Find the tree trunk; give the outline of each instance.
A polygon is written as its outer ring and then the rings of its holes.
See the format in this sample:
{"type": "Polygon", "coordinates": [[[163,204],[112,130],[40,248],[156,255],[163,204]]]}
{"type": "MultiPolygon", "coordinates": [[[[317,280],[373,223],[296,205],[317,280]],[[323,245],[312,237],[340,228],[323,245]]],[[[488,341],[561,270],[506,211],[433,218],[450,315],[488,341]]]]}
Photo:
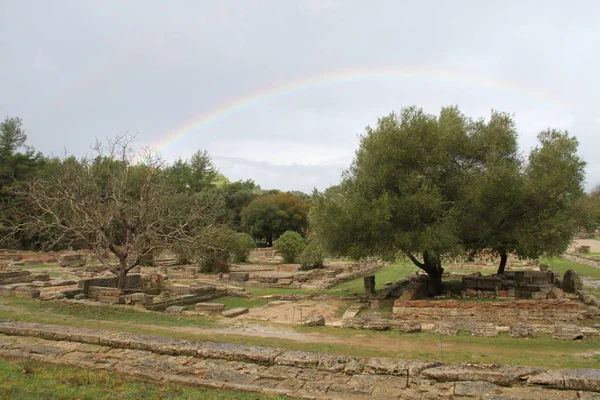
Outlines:
{"type": "Polygon", "coordinates": [[[423,252],[423,263],[419,262],[412,254],[408,254],[409,257],[415,265],[426,272],[429,278],[428,287],[427,285],[428,296],[432,297],[441,294],[443,291],[442,275],[444,270],[441,265],[441,261],[438,256],[429,254],[428,252],[423,252]]]}
{"type": "Polygon", "coordinates": [[[127,264],[125,259],[120,259],[119,262],[119,267],[117,271],[118,282],[117,285],[118,289],[125,289],[126,287],[126,280],[128,271],[127,268],[127,264]]]}
{"type": "Polygon", "coordinates": [[[507,261],[507,253],[505,252],[501,252],[500,255],[500,263],[498,269],[497,274],[503,274],[505,271],[505,269],[507,261]]]}
{"type": "Polygon", "coordinates": [[[272,247],[273,245],[273,238],[272,234],[268,234],[270,235],[267,235],[266,242],[266,246],[268,247],[272,247]]]}

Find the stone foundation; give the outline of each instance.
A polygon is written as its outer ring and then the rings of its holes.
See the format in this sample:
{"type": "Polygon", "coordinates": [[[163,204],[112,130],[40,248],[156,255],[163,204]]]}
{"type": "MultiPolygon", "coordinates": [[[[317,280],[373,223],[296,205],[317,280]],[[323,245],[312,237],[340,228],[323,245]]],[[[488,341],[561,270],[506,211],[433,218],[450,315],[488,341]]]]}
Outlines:
{"type": "Polygon", "coordinates": [[[569,300],[524,300],[489,302],[442,300],[433,301],[425,300],[408,301],[396,300],[393,307],[393,319],[410,320],[423,322],[454,321],[480,323],[484,322],[505,325],[520,323],[553,325],[560,323],[578,324],[579,320],[583,318],[584,311],[581,305],[577,301],[569,300]]]}
{"type": "Polygon", "coordinates": [[[448,364],[387,358],[366,358],[272,348],[175,339],[109,331],[0,320],[0,356],[26,358],[87,368],[100,369],[153,379],[207,387],[286,395],[296,398],[311,399],[488,399],[524,399],[542,398],[546,400],[571,399],[596,399],[600,397],[600,369],[579,369],[547,370],[543,368],[509,365],[481,364],[448,364]]]}

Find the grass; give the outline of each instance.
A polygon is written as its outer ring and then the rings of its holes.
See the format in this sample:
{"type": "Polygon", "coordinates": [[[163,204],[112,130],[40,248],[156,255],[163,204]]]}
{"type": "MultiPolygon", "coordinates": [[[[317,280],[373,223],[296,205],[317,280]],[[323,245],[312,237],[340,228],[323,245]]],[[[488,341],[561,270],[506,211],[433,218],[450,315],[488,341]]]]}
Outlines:
{"type": "Polygon", "coordinates": [[[258,399],[283,400],[289,397],[264,395],[257,393],[246,393],[197,387],[191,387],[179,384],[159,383],[146,379],[129,377],[122,374],[112,373],[101,371],[90,371],[82,368],[52,364],[48,364],[30,360],[12,359],[0,359],[0,399],[14,400],[49,399],[78,399],[83,400],[114,399],[130,400],[139,399],[164,399],[253,400],[258,399]]]}
{"type": "Polygon", "coordinates": [[[250,336],[234,331],[230,333],[211,331],[211,326],[218,326],[216,321],[206,317],[194,317],[172,316],[160,313],[147,313],[136,311],[129,314],[116,307],[104,307],[80,305],[76,308],[40,308],[40,304],[49,304],[34,299],[0,298],[0,318],[46,323],[79,327],[96,328],[184,339],[205,340],[217,342],[273,347],[305,351],[311,351],[367,357],[395,357],[405,359],[417,359],[427,361],[440,360],[440,339],[444,344],[444,362],[476,362],[517,364],[558,368],[596,368],[599,362],[600,337],[589,337],[582,341],[560,341],[547,336],[540,336],[534,339],[512,339],[505,335],[494,338],[475,337],[466,334],[442,337],[431,333],[405,334],[395,331],[379,332],[328,327],[306,327],[295,324],[291,329],[306,336],[300,341],[287,338],[284,330],[280,336],[250,336]],[[97,309],[102,309],[103,320],[90,321],[90,315],[99,315],[97,309]]]}
{"type": "Polygon", "coordinates": [[[9,267],[10,270],[29,270],[46,269],[50,269],[59,268],[59,265],[53,264],[45,264],[43,265],[32,265],[18,266],[14,266],[14,265],[9,267]]]}
{"type": "Polygon", "coordinates": [[[162,313],[151,312],[116,306],[98,305],[89,305],[73,303],[43,301],[14,297],[2,297],[0,301],[0,318],[15,320],[32,321],[32,314],[36,322],[57,323],[57,320],[72,318],[83,321],[90,326],[90,321],[99,322],[106,322],[146,324],[169,327],[173,326],[192,327],[213,327],[218,325],[217,321],[212,317],[170,315],[162,313]],[[22,312],[14,312],[19,308],[22,312]]]}
{"type": "MultiPolygon", "coordinates": [[[[397,281],[406,277],[418,269],[409,262],[402,261],[378,269],[374,274],[375,276],[376,290],[380,290],[384,288],[387,281],[397,281]]],[[[350,281],[338,284],[331,289],[331,291],[345,291],[358,294],[364,294],[364,283],[363,276],[350,281]]]]}
{"type": "Polygon", "coordinates": [[[563,275],[567,270],[571,269],[577,272],[581,276],[586,276],[598,279],[600,279],[600,269],[596,269],[579,263],[564,259],[560,258],[545,258],[540,260],[547,264],[553,271],[557,270],[563,275]]]}

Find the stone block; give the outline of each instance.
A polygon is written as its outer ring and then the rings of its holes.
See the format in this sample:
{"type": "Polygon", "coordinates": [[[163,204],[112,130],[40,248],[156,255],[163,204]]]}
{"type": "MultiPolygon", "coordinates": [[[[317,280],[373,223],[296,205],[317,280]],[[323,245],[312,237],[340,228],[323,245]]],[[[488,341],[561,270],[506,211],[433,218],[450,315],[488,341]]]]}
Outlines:
{"type": "Polygon", "coordinates": [[[187,309],[183,306],[170,306],[165,309],[165,312],[169,314],[180,314],[187,309]]]}
{"type": "Polygon", "coordinates": [[[498,391],[498,386],[492,383],[483,381],[460,381],[455,383],[454,394],[457,396],[470,396],[477,397],[481,396],[485,394],[491,394],[498,391]]]}
{"type": "Polygon", "coordinates": [[[289,285],[293,283],[293,280],[291,279],[278,279],[277,283],[280,285],[289,285]]]}
{"type": "Polygon", "coordinates": [[[229,281],[241,281],[241,282],[250,280],[249,279],[249,273],[245,272],[230,272],[229,275],[229,281]]]}
{"type": "Polygon", "coordinates": [[[566,325],[557,325],[554,332],[553,337],[554,339],[573,340],[578,340],[583,339],[583,334],[581,330],[578,326],[565,324],[566,325]]]}
{"type": "Polygon", "coordinates": [[[581,279],[575,270],[567,270],[564,275],[562,283],[562,288],[564,292],[571,293],[575,293],[578,291],[583,289],[583,284],[581,279]]]}
{"type": "Polygon", "coordinates": [[[4,286],[0,286],[0,296],[6,297],[10,297],[15,295],[14,294],[15,287],[10,285],[2,285],[4,286]]]}
{"type": "Polygon", "coordinates": [[[264,276],[260,276],[258,279],[258,282],[261,283],[277,283],[278,279],[277,277],[264,276]]]}
{"type": "Polygon", "coordinates": [[[85,265],[85,260],[82,254],[64,254],[59,257],[59,261],[58,262],[61,267],[80,267],[85,265]]]}
{"type": "Polygon", "coordinates": [[[508,332],[508,336],[512,338],[534,338],[535,336],[535,329],[533,326],[529,325],[514,325],[510,327],[508,332]]]}
{"type": "Polygon", "coordinates": [[[14,296],[16,297],[35,298],[39,298],[40,296],[40,291],[36,289],[34,289],[30,287],[16,287],[14,291],[14,296]]]}
{"type": "Polygon", "coordinates": [[[432,331],[432,332],[444,335],[450,335],[455,336],[457,335],[459,330],[457,326],[453,324],[446,322],[438,322],[434,324],[432,331]]]}
{"type": "Polygon", "coordinates": [[[496,327],[491,323],[485,323],[481,324],[476,324],[471,327],[471,331],[473,335],[473,336],[488,337],[494,337],[498,336],[498,331],[496,327]]]}
{"type": "Polygon", "coordinates": [[[511,386],[534,374],[540,373],[545,370],[541,368],[512,365],[484,364],[470,363],[465,363],[461,364],[453,364],[440,366],[426,369],[421,372],[422,376],[442,382],[463,381],[482,381],[503,386],[511,386]]]}
{"type": "Polygon", "coordinates": [[[305,327],[306,326],[324,326],[325,324],[325,320],[324,316],[320,315],[309,315],[304,322],[305,327]]]}
{"type": "Polygon", "coordinates": [[[224,317],[231,318],[236,317],[240,315],[246,314],[250,311],[249,310],[248,308],[236,308],[225,311],[223,311],[221,315],[224,317]]]}
{"type": "Polygon", "coordinates": [[[211,314],[219,314],[223,311],[225,306],[224,304],[216,303],[197,303],[194,308],[196,312],[207,312],[211,314]]]}
{"type": "Polygon", "coordinates": [[[80,294],[76,294],[73,298],[76,300],[82,300],[87,298],[87,296],[83,293],[78,293],[80,294]]]}

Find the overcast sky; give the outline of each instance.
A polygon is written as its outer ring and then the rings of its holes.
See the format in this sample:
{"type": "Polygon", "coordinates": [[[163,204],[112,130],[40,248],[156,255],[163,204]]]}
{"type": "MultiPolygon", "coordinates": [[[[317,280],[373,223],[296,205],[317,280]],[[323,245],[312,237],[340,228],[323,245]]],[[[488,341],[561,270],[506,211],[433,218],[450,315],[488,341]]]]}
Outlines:
{"type": "Polygon", "coordinates": [[[524,152],[536,143],[537,132],[548,127],[566,129],[580,140],[580,153],[588,163],[586,189],[600,183],[600,1],[490,1],[236,0],[152,0],[54,1],[0,0],[0,116],[22,117],[30,145],[46,154],[86,154],[95,137],[104,138],[127,132],[138,133],[138,145],[158,147],[167,160],[187,158],[197,150],[208,150],[220,171],[232,180],[252,178],[265,189],[302,190],[323,189],[339,181],[340,172],[349,166],[365,126],[375,124],[378,117],[407,105],[417,105],[434,114],[443,106],[457,104],[469,117],[487,117],[491,109],[514,113],[524,152]]]}

